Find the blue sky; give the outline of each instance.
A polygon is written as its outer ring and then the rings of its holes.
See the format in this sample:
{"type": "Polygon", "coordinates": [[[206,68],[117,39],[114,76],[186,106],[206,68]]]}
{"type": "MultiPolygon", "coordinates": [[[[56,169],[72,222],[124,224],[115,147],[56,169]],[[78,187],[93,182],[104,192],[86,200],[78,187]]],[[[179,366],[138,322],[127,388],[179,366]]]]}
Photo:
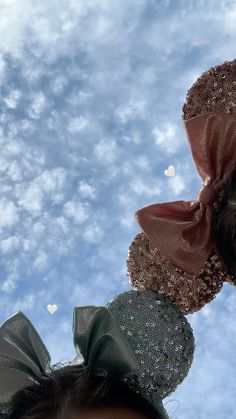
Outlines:
{"type": "MultiPolygon", "coordinates": [[[[31,0],[0,0],[0,267],[0,324],[20,310],[31,320],[51,354],[51,364],[72,359],[76,356],[72,338],[72,306],[89,305],[103,305],[115,295],[130,289],[125,264],[130,243],[141,230],[133,214],[137,209],[158,201],[191,200],[196,198],[201,182],[194,165],[181,118],[181,110],[187,91],[203,71],[221,62],[235,58],[236,14],[236,1],[227,1],[83,0],[54,0],[38,2],[31,0]],[[167,177],[163,171],[172,164],[176,171],[175,177],[167,177]],[[57,305],[57,311],[51,315],[46,308],[49,303],[57,305]]],[[[236,343],[236,295],[233,285],[225,284],[213,301],[197,312],[186,316],[193,329],[196,345],[194,360],[188,375],[175,392],[164,400],[164,405],[173,419],[235,419],[236,369],[235,353],[236,343]]]]}

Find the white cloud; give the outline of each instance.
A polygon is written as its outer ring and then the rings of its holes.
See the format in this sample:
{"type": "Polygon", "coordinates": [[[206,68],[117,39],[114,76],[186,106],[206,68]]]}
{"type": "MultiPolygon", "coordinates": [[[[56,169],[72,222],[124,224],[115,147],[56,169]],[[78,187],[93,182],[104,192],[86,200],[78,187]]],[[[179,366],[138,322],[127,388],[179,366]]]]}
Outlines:
{"type": "Polygon", "coordinates": [[[0,199],[0,227],[1,229],[5,229],[11,227],[15,225],[19,222],[19,218],[18,209],[14,203],[15,202],[9,201],[4,197],[0,199]]]}
{"type": "Polygon", "coordinates": [[[0,288],[3,292],[10,293],[15,290],[16,286],[14,279],[10,278],[7,278],[5,281],[2,277],[1,279],[1,283],[0,288]]]}
{"type": "Polygon", "coordinates": [[[39,272],[45,271],[49,264],[49,256],[43,250],[39,250],[36,256],[36,257],[32,263],[32,266],[33,270],[37,270],[39,272]]]}
{"type": "Polygon", "coordinates": [[[63,211],[66,217],[68,217],[73,220],[76,224],[81,224],[85,222],[89,217],[89,205],[87,202],[82,204],[83,203],[72,201],[72,200],[64,203],[63,207],[63,211]]]}
{"type": "MultiPolygon", "coordinates": [[[[32,180],[28,186],[24,187],[24,189],[19,197],[18,201],[19,205],[28,211],[33,213],[35,212],[39,213],[42,211],[48,197],[53,202],[55,194],[63,188],[66,178],[66,174],[64,168],[56,168],[51,170],[46,170],[32,180]]],[[[57,199],[61,202],[62,197],[57,195],[57,199]]]]}
{"type": "Polygon", "coordinates": [[[29,212],[34,212],[39,213],[42,211],[43,207],[43,194],[39,186],[33,183],[26,188],[26,190],[19,199],[18,202],[19,206],[23,208],[29,212]]]}
{"type": "Polygon", "coordinates": [[[58,190],[60,191],[65,185],[66,177],[66,173],[65,169],[61,167],[58,167],[51,170],[46,170],[34,179],[32,183],[36,184],[40,186],[43,192],[49,194],[54,193],[58,190]]]}
{"type": "Polygon", "coordinates": [[[22,94],[22,92],[17,89],[12,89],[14,90],[11,90],[8,96],[3,99],[6,104],[8,107],[13,109],[17,107],[18,103],[19,100],[22,94]]]}
{"type": "Polygon", "coordinates": [[[17,160],[15,160],[10,163],[9,162],[9,166],[6,172],[7,176],[13,181],[19,182],[19,181],[23,180],[23,175],[21,166],[17,160]]]}
{"type": "Polygon", "coordinates": [[[118,159],[119,155],[118,153],[119,153],[117,145],[115,141],[113,140],[105,139],[107,140],[100,140],[94,147],[94,152],[96,160],[97,160],[102,164],[107,165],[114,162],[118,159]]]}
{"type": "Polygon", "coordinates": [[[67,86],[68,82],[68,80],[63,75],[59,75],[53,79],[50,83],[50,85],[52,92],[56,95],[62,93],[63,89],[67,86]]]}
{"type": "Polygon", "coordinates": [[[80,181],[78,187],[78,192],[81,197],[86,198],[94,199],[96,196],[96,192],[95,187],[91,186],[91,185],[84,181],[80,181]]]}
{"type": "Polygon", "coordinates": [[[70,120],[68,126],[68,132],[73,134],[81,131],[85,129],[89,124],[89,122],[87,118],[83,116],[79,116],[81,117],[77,117],[70,120]]]}
{"type": "Polygon", "coordinates": [[[162,190],[163,190],[161,186],[160,181],[156,180],[149,183],[137,177],[135,178],[133,177],[131,182],[130,183],[130,189],[134,191],[137,195],[141,195],[143,197],[149,197],[151,198],[155,196],[156,197],[160,197],[162,190]]]}
{"type": "Polygon", "coordinates": [[[28,116],[33,119],[38,119],[46,107],[47,101],[45,96],[43,92],[39,92],[35,93],[31,101],[31,103],[28,112],[28,116]]]}
{"type": "Polygon", "coordinates": [[[3,254],[7,254],[17,250],[20,250],[21,241],[19,237],[15,236],[12,236],[0,241],[0,249],[3,254]]]}
{"type": "Polygon", "coordinates": [[[170,123],[166,123],[163,129],[156,127],[153,128],[152,133],[154,137],[154,141],[159,150],[163,150],[165,152],[169,154],[174,154],[177,150],[180,144],[179,143],[177,135],[177,128],[174,124],[170,123]]]}
{"type": "Polygon", "coordinates": [[[131,98],[129,102],[119,105],[117,109],[115,111],[115,115],[118,119],[120,122],[125,123],[129,121],[130,120],[138,118],[145,119],[147,116],[146,108],[147,106],[147,101],[144,99],[135,98],[131,98]]]}
{"type": "Polygon", "coordinates": [[[85,229],[83,232],[83,236],[86,240],[87,242],[92,243],[99,243],[104,234],[102,229],[99,224],[95,221],[92,221],[85,229]]]}

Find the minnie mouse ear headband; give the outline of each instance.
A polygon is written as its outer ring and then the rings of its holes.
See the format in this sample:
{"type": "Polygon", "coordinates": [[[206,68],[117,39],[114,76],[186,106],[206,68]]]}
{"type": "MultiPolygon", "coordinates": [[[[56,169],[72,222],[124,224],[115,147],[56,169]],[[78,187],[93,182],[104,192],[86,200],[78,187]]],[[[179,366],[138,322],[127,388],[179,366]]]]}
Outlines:
{"type": "Polygon", "coordinates": [[[183,106],[184,125],[194,162],[203,183],[196,199],[189,201],[182,200],[149,205],[136,211],[135,216],[143,231],[135,237],[129,249],[127,263],[128,275],[132,286],[137,289],[146,288],[162,293],[168,296],[185,314],[196,311],[213,298],[215,293],[221,289],[224,281],[236,284],[236,278],[229,274],[213,242],[212,231],[213,208],[217,208],[224,195],[224,184],[236,167],[236,60],[213,67],[204,73],[195,83],[188,92],[186,102],[183,106]]]}
{"type": "MultiPolygon", "coordinates": [[[[191,326],[180,310],[167,298],[152,291],[145,290],[141,291],[131,290],[118,295],[111,300],[104,306],[95,306],[73,307],[73,328],[74,344],[77,355],[70,365],[77,365],[82,353],[84,360],[84,365],[88,368],[91,375],[110,376],[118,378],[147,399],[159,412],[163,419],[169,419],[163,406],[162,399],[173,392],[186,376],[192,363],[195,346],[191,326]]],[[[18,312],[3,323],[0,329],[0,405],[10,408],[11,397],[18,390],[37,382],[40,376],[50,372],[50,354],[30,321],[22,312],[18,312]]]]}

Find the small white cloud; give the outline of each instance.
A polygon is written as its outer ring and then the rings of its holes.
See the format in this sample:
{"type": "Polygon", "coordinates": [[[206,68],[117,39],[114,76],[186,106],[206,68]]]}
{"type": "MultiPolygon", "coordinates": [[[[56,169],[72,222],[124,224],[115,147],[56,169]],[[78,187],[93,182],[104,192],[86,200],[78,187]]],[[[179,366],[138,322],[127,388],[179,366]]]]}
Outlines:
{"type": "Polygon", "coordinates": [[[81,197],[86,198],[90,198],[92,199],[96,197],[96,192],[94,187],[90,185],[86,182],[85,181],[81,181],[79,182],[78,191],[81,197]]]}
{"type": "Polygon", "coordinates": [[[134,164],[138,167],[142,169],[148,169],[150,167],[150,163],[147,158],[148,157],[143,156],[139,156],[141,157],[137,157],[134,161],[134,164]]]}
{"type": "Polygon", "coordinates": [[[158,147],[159,148],[163,150],[167,153],[175,153],[179,146],[179,142],[177,136],[177,128],[174,124],[170,123],[166,123],[163,129],[158,128],[160,127],[155,127],[152,131],[154,138],[155,143],[158,147]]]}
{"type": "Polygon", "coordinates": [[[87,242],[94,243],[99,243],[104,233],[100,226],[95,221],[91,223],[84,229],[83,236],[85,238],[87,242]]]}
{"type": "Polygon", "coordinates": [[[21,241],[19,237],[15,236],[11,236],[6,239],[0,241],[0,251],[4,254],[8,254],[17,250],[18,250],[21,245],[21,241]]]}
{"type": "Polygon", "coordinates": [[[43,236],[45,233],[45,224],[40,220],[41,221],[37,221],[32,225],[31,229],[32,233],[33,234],[35,239],[40,240],[43,236]]]}
{"type": "Polygon", "coordinates": [[[135,222],[135,220],[134,215],[132,211],[126,213],[124,212],[122,215],[118,220],[121,225],[126,229],[131,230],[129,231],[133,230],[135,222]]]}
{"type": "MultiPolygon", "coordinates": [[[[126,191],[125,192],[121,191],[123,192],[117,192],[116,194],[116,198],[115,198],[117,203],[118,203],[124,207],[129,208],[127,207],[131,207],[136,204],[135,203],[131,195],[131,194],[126,191]]],[[[123,208],[122,210],[122,216],[123,214],[123,208]]]]}
{"type": "MultiPolygon", "coordinates": [[[[169,189],[173,191],[174,195],[179,197],[184,190],[185,192],[186,190],[186,180],[184,177],[184,175],[180,176],[181,175],[175,175],[174,177],[168,178],[168,182],[162,185],[166,185],[168,188],[169,189]]],[[[181,198],[177,198],[179,199],[181,198]]]]}
{"type": "Polygon", "coordinates": [[[70,233],[70,223],[64,217],[60,215],[60,216],[54,218],[53,223],[55,224],[57,231],[60,231],[61,233],[68,234],[70,233]]]}
{"type": "Polygon", "coordinates": [[[18,223],[19,221],[18,209],[14,203],[10,201],[8,201],[4,196],[0,201],[0,228],[6,228],[11,227],[18,223]]]}
{"type": "Polygon", "coordinates": [[[5,292],[8,293],[10,293],[15,290],[16,286],[16,283],[14,279],[15,278],[11,278],[10,276],[5,280],[1,278],[1,282],[0,289],[5,292]]]}
{"type": "Polygon", "coordinates": [[[32,264],[32,268],[37,271],[41,272],[48,268],[48,266],[49,256],[43,250],[39,250],[37,255],[32,264]]]}
{"type": "Polygon", "coordinates": [[[147,197],[156,197],[161,195],[162,189],[160,180],[159,180],[148,182],[141,179],[143,178],[133,177],[131,182],[129,184],[129,188],[134,191],[137,195],[139,195],[147,197]]]}
{"type": "Polygon", "coordinates": [[[30,212],[40,212],[42,211],[43,203],[43,194],[39,186],[33,183],[29,185],[29,186],[23,193],[21,197],[19,198],[18,203],[21,207],[30,212]]]}
{"type": "Polygon", "coordinates": [[[22,92],[21,91],[17,89],[12,89],[14,90],[11,90],[8,96],[4,98],[3,99],[6,104],[8,107],[13,109],[17,107],[19,100],[22,94],[22,92]]]}
{"type": "MultiPolygon", "coordinates": [[[[7,156],[12,158],[14,156],[18,157],[21,154],[25,151],[26,147],[22,140],[18,139],[19,140],[15,140],[11,139],[13,140],[8,140],[6,144],[4,146],[4,151],[7,155],[7,156]]],[[[17,130],[16,128],[16,132],[17,134],[17,130]]]]}
{"type": "Polygon", "coordinates": [[[52,92],[56,95],[60,94],[64,89],[65,85],[66,87],[68,83],[68,80],[62,75],[60,75],[56,77],[51,81],[50,85],[52,92]]]}
{"type": "Polygon", "coordinates": [[[202,315],[206,317],[209,317],[211,315],[212,311],[210,307],[206,305],[202,308],[201,312],[202,310],[202,315]]]}
{"type": "Polygon", "coordinates": [[[118,158],[118,148],[115,141],[113,140],[101,140],[99,143],[94,146],[94,153],[97,160],[101,163],[106,165],[116,161],[118,158]]]}
{"type": "Polygon", "coordinates": [[[40,92],[35,93],[31,101],[30,108],[29,106],[28,113],[29,117],[33,119],[37,119],[40,118],[41,113],[43,112],[46,107],[47,100],[43,92],[40,91],[40,92]]]}
{"type": "Polygon", "coordinates": [[[23,119],[18,122],[19,131],[23,134],[28,134],[28,135],[32,133],[35,128],[33,122],[28,120],[29,119],[23,119]]]}
{"type": "Polygon", "coordinates": [[[58,167],[51,170],[46,170],[34,179],[33,183],[39,186],[44,193],[50,194],[62,189],[64,186],[66,179],[66,173],[65,169],[61,167],[58,167]]]}
{"type": "Polygon", "coordinates": [[[27,252],[32,252],[36,246],[36,242],[33,242],[32,238],[31,240],[30,240],[22,238],[21,240],[22,244],[22,251],[27,252]]]}
{"type": "MultiPolygon", "coordinates": [[[[54,202],[55,194],[60,192],[64,186],[66,178],[66,174],[65,169],[60,167],[50,170],[46,170],[34,179],[33,180],[26,189],[22,190],[20,196],[20,190],[18,190],[18,194],[19,198],[18,202],[20,206],[24,208],[30,212],[41,212],[44,204],[45,204],[47,199],[52,197],[52,202],[54,202]]],[[[59,200],[61,203],[62,197],[61,195],[59,200]]]]}
{"type": "Polygon", "coordinates": [[[89,218],[89,204],[87,203],[81,203],[77,202],[70,200],[72,201],[67,201],[63,206],[63,211],[66,216],[72,219],[77,224],[81,224],[89,218]]]}
{"type": "Polygon", "coordinates": [[[21,296],[18,300],[14,300],[14,303],[11,304],[11,311],[14,312],[21,310],[23,313],[27,311],[34,310],[35,308],[35,306],[38,302],[38,295],[36,294],[29,294],[27,295],[21,296]]]}
{"type": "Polygon", "coordinates": [[[67,128],[69,133],[76,133],[81,131],[85,129],[88,125],[88,120],[86,117],[82,116],[74,118],[69,121],[68,128],[67,128]]]}
{"type": "Polygon", "coordinates": [[[22,181],[23,177],[22,170],[20,163],[16,160],[13,161],[9,163],[9,167],[6,173],[7,173],[7,175],[11,180],[15,182],[19,182],[22,181]]]}
{"type": "Polygon", "coordinates": [[[133,98],[127,103],[119,105],[115,112],[114,112],[116,117],[123,123],[125,123],[129,121],[129,120],[141,118],[141,119],[145,119],[147,116],[146,108],[147,106],[147,101],[144,99],[135,99],[133,98]]]}

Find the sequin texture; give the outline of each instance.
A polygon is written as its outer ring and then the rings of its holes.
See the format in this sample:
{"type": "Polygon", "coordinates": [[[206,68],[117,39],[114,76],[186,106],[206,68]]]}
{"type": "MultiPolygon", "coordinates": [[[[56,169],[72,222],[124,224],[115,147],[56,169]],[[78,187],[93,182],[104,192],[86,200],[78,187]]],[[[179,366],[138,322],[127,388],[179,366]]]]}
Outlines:
{"type": "Polygon", "coordinates": [[[165,296],[150,290],[132,290],[118,295],[108,302],[106,305],[116,319],[119,325],[127,337],[128,341],[136,356],[140,367],[140,372],[137,378],[138,382],[131,380],[124,381],[138,390],[138,387],[144,396],[154,400],[158,396],[163,398],[175,391],[177,385],[181,383],[188,373],[192,363],[195,347],[194,338],[191,326],[181,311],[165,296]],[[131,319],[131,315],[135,318],[135,322],[131,319]],[[132,329],[132,336],[128,333],[132,329]],[[121,314],[125,314],[124,318],[121,314]]]}
{"type": "Polygon", "coordinates": [[[212,67],[203,73],[195,82],[188,91],[182,108],[182,118],[186,120],[204,113],[211,112],[217,112],[236,113],[236,59],[229,61],[225,61],[222,63],[212,67]]]}
{"type": "Polygon", "coordinates": [[[216,254],[212,255],[207,261],[197,277],[189,274],[174,265],[166,256],[161,254],[149,240],[143,232],[139,232],[135,237],[129,247],[126,263],[129,280],[129,282],[135,290],[149,289],[165,295],[185,314],[196,312],[207,303],[213,300],[214,296],[221,290],[224,280],[228,282],[233,281],[232,277],[227,274],[223,263],[216,254]]]}

